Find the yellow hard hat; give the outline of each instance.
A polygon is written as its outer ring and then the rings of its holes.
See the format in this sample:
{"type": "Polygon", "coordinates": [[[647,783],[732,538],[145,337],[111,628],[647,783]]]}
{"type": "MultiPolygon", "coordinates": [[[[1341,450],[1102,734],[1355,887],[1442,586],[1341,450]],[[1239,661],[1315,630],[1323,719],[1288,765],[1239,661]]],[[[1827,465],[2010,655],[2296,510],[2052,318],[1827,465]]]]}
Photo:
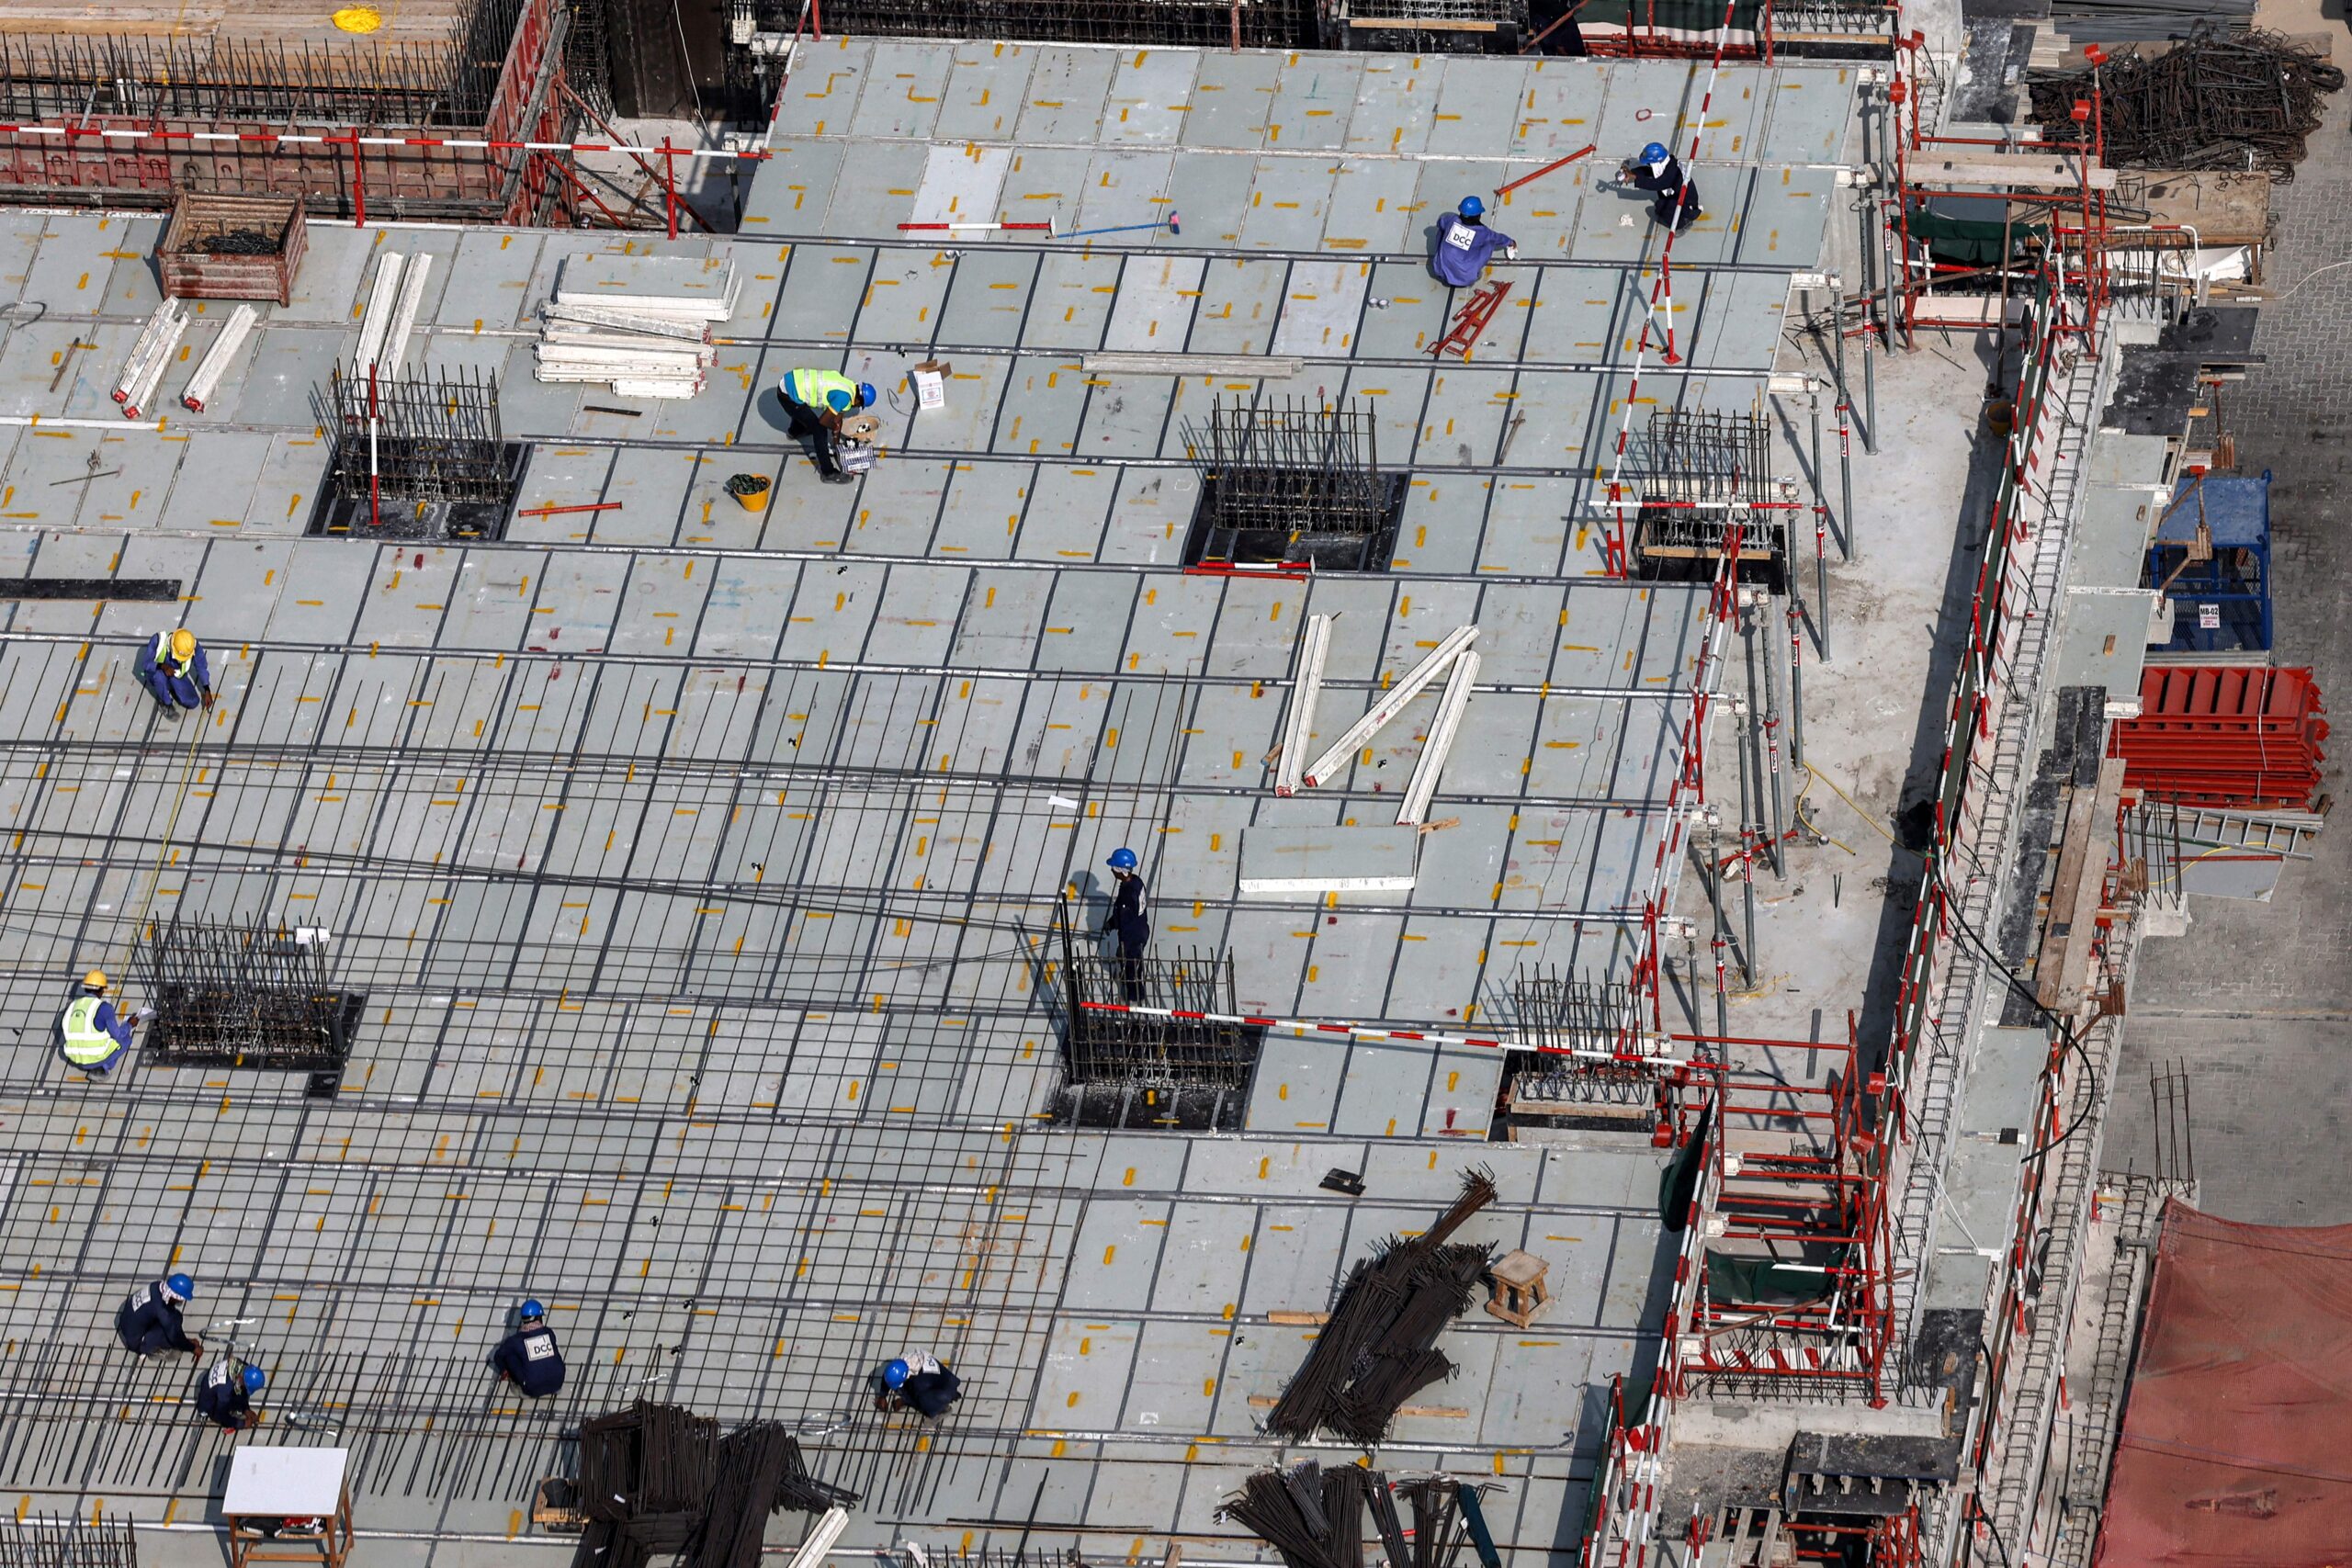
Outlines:
{"type": "Polygon", "coordinates": [[[83,982],[85,987],[96,990],[103,990],[108,987],[108,977],[103,970],[94,968],[86,973],[83,982]]]}
{"type": "Polygon", "coordinates": [[[175,660],[185,663],[193,658],[197,649],[197,639],[192,632],[184,627],[172,632],[169,643],[171,655],[175,660]]]}

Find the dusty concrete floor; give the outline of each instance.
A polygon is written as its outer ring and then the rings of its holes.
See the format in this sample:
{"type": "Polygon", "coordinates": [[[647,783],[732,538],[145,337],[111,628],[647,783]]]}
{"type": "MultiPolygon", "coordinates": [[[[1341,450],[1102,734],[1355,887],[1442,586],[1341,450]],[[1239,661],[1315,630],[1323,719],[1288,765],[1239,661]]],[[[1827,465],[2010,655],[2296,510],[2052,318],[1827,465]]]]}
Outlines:
{"type": "MultiPolygon", "coordinates": [[[[2346,1105],[2352,1102],[2352,823],[2340,816],[2319,839],[2314,862],[2289,869],[2271,904],[2196,900],[2186,935],[2147,943],[2141,954],[2104,1164],[2145,1168],[2153,1152],[2148,1077],[2152,1065],[2180,1063],[2188,1071],[2197,1171],[2210,1213],[2252,1222],[2317,1224],[2352,1222],[2352,1157],[2346,1153],[2346,1105]]],[[[2336,95],[2294,181],[2273,194],[2278,237],[2268,265],[2276,299],[2263,306],[2255,346],[2269,359],[2225,405],[2245,472],[2272,471],[2277,662],[2309,666],[2339,716],[2321,788],[2343,800],[2352,733],[2342,716],[2352,710],[2352,366],[2342,347],[2352,316],[2352,89],[2336,95]]],[[[2299,30],[2333,29],[2337,62],[2352,58],[2339,6],[2323,22],[2305,6],[2272,24],[2299,30]]]]}

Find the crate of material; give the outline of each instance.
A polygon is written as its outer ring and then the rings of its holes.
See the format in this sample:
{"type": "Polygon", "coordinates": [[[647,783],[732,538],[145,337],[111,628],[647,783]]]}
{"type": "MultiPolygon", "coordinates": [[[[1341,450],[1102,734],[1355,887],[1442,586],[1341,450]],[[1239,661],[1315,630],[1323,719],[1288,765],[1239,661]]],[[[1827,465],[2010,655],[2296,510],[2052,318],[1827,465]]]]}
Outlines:
{"type": "Polygon", "coordinates": [[[306,249],[307,232],[301,203],[294,197],[245,197],[182,193],[176,199],[157,255],[164,294],[176,298],[227,300],[270,300],[288,305],[294,279],[306,249]]]}

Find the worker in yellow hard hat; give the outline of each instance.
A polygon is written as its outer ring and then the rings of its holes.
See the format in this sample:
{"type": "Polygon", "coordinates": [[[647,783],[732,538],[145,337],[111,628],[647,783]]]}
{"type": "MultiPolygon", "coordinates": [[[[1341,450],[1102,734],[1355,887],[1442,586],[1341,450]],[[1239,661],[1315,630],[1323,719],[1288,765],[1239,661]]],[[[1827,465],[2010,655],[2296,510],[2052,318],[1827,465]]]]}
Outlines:
{"type": "Polygon", "coordinates": [[[109,978],[102,970],[93,968],[84,976],[82,993],[62,1008],[56,1022],[57,1047],[62,1059],[75,1069],[101,1077],[112,1071],[130,1046],[133,1025],[154,1018],[154,1009],[146,1007],[127,1017],[119,1011],[107,996],[109,978]]]}
{"type": "Polygon", "coordinates": [[[214,700],[206,653],[193,633],[184,627],[157,635],[142,645],[134,667],[139,677],[164,707],[176,719],[184,710],[211,705],[214,700]]]}

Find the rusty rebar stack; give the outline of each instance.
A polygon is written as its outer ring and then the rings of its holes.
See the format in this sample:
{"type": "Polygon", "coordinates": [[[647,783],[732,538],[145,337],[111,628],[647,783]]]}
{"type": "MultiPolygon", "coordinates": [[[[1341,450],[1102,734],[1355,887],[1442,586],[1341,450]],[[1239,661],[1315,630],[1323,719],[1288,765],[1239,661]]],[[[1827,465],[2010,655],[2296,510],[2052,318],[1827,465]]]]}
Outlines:
{"type": "Polygon", "coordinates": [[[2323,96],[2343,86],[2345,74],[2313,50],[2275,33],[2253,31],[2231,37],[2201,25],[2186,39],[2161,53],[2144,55],[2135,50],[2098,67],[2029,80],[2033,117],[2053,142],[2079,142],[2094,134],[2093,121],[2073,119],[2074,107],[2098,94],[2098,130],[2109,165],[2183,170],[2263,170],[2283,183],[2304,155],[2306,139],[2321,123],[2323,96]]]}

